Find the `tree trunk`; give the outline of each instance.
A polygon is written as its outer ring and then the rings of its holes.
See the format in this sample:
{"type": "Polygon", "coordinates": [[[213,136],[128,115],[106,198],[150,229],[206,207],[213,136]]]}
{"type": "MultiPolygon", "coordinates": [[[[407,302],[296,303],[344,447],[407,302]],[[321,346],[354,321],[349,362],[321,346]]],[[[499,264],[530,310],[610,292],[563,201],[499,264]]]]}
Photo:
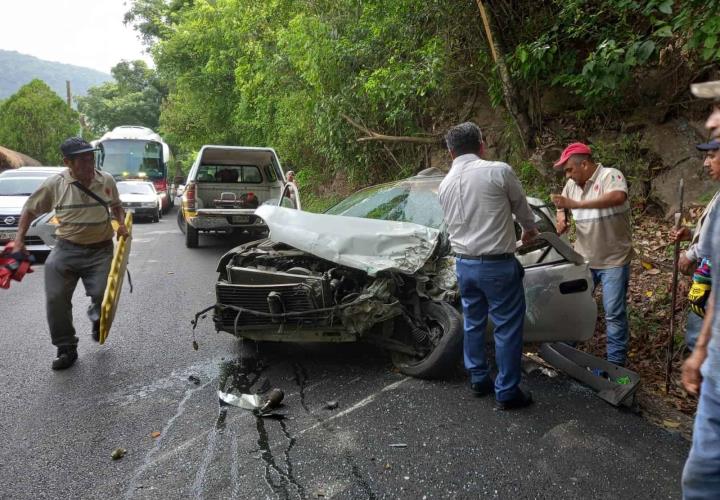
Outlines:
{"type": "Polygon", "coordinates": [[[494,21],[489,12],[484,7],[482,0],[476,0],[483,23],[489,47],[500,78],[503,95],[506,108],[514,120],[526,149],[534,146],[535,138],[535,133],[530,120],[526,111],[523,107],[519,98],[511,77],[509,70],[505,62],[505,58],[502,49],[493,34],[492,28],[494,21]]]}

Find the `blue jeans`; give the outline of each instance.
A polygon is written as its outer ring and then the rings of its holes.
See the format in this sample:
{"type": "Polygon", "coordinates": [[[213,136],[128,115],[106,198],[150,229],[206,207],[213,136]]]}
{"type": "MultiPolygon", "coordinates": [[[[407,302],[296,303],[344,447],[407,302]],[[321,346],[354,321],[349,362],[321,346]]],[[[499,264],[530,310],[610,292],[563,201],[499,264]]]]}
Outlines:
{"type": "Polygon", "coordinates": [[[717,379],[706,377],[703,381],[701,388],[701,393],[693,430],[693,440],[692,447],[683,471],[682,480],[683,498],[687,500],[720,498],[720,386],[717,379]]]}
{"type": "Polygon", "coordinates": [[[685,339],[686,345],[690,351],[694,350],[694,347],[700,332],[704,319],[699,316],[692,311],[688,311],[688,314],[686,324],[685,339]]]}
{"type": "Polygon", "coordinates": [[[525,312],[525,300],[522,279],[525,271],[515,257],[504,261],[485,261],[457,258],[456,269],[464,316],[464,364],[470,375],[472,383],[482,382],[490,378],[486,354],[485,334],[487,326],[488,314],[495,327],[494,334],[498,374],[495,380],[495,393],[497,401],[507,401],[516,396],[521,377],[522,335],[525,312]]]}
{"type": "Polygon", "coordinates": [[[621,366],[625,366],[629,337],[627,313],[627,296],[630,268],[628,263],[625,266],[605,269],[591,269],[594,285],[602,284],[603,293],[603,306],[605,313],[607,336],[607,361],[621,366]]]}

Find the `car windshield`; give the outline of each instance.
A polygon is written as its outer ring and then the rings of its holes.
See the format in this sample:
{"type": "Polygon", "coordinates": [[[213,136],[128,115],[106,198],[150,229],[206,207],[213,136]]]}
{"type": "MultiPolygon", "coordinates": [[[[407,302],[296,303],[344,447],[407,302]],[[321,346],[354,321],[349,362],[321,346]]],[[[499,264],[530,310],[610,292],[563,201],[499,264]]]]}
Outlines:
{"type": "Polygon", "coordinates": [[[438,229],[443,224],[443,213],[439,202],[437,193],[442,177],[436,176],[425,178],[412,178],[407,180],[375,186],[357,192],[326,211],[327,214],[414,223],[438,229]]]}
{"type": "Polygon", "coordinates": [[[6,178],[0,178],[0,196],[29,196],[42,184],[46,177],[8,177],[6,178]]]}
{"type": "Polygon", "coordinates": [[[149,184],[141,183],[125,183],[121,182],[117,184],[119,194],[126,194],[149,195],[154,194],[152,186],[149,184]]]}

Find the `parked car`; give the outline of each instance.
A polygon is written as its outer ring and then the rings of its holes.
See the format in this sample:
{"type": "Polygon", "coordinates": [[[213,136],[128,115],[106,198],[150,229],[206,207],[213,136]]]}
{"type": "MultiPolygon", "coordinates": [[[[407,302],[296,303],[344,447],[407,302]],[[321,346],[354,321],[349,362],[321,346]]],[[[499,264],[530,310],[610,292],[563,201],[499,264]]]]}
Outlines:
{"type": "MultiPolygon", "coordinates": [[[[269,238],[241,245],[226,253],[219,261],[214,314],[215,329],[240,337],[260,341],[305,342],[371,342],[390,350],[394,364],[404,373],[419,377],[439,377],[461,358],[463,322],[452,252],[445,228],[437,191],[444,174],[434,169],[424,175],[364,189],[342,201],[321,215],[266,204],[255,212],[270,228],[269,238]]],[[[525,270],[524,282],[527,306],[524,342],[581,341],[593,335],[597,308],[591,292],[589,264],[555,233],[552,214],[540,200],[529,198],[542,236],[532,245],[518,248],[517,256],[525,270]]],[[[521,229],[516,225],[518,240],[521,229]]]]}
{"type": "MultiPolygon", "coordinates": [[[[3,171],[0,175],[0,247],[15,239],[22,209],[27,199],[43,182],[47,177],[62,172],[65,167],[45,166],[47,167],[22,167],[15,169],[3,171]]],[[[32,252],[50,251],[42,240],[36,236],[28,234],[25,239],[26,248],[32,252]]]]}
{"type": "Polygon", "coordinates": [[[126,212],[133,213],[135,218],[149,218],[154,222],[158,222],[162,216],[162,200],[155,189],[154,185],[150,182],[142,181],[122,181],[117,183],[118,191],[122,205],[126,212]]]}
{"type": "Polygon", "coordinates": [[[267,235],[267,227],[262,220],[255,215],[255,209],[270,199],[279,199],[286,189],[290,195],[285,197],[295,206],[299,208],[299,198],[295,186],[284,181],[284,174],[275,151],[269,148],[206,145],[202,147],[190,170],[183,192],[181,209],[178,215],[178,223],[185,236],[187,248],[196,248],[199,244],[199,233],[206,232],[228,234],[241,230],[257,237],[267,235]]]}

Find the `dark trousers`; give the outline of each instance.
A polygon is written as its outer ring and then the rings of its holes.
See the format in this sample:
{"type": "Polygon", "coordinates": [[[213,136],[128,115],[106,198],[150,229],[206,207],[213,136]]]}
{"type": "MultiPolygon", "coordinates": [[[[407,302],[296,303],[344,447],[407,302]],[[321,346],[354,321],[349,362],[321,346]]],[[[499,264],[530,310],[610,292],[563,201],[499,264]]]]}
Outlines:
{"type": "Polygon", "coordinates": [[[72,299],[78,280],[82,280],[87,295],[92,301],[86,313],[92,322],[100,321],[100,311],[113,254],[113,245],[100,248],[85,248],[60,240],[48,257],[44,267],[47,317],[52,343],[56,346],[75,346],[79,342],[73,324],[72,299]]]}
{"type": "Polygon", "coordinates": [[[487,261],[456,258],[456,269],[464,316],[464,362],[473,383],[485,381],[490,375],[486,356],[485,333],[487,328],[488,314],[494,325],[494,335],[498,373],[495,382],[495,393],[497,401],[506,401],[515,397],[521,378],[522,337],[526,307],[523,283],[524,269],[514,257],[503,261],[487,261]]]}

